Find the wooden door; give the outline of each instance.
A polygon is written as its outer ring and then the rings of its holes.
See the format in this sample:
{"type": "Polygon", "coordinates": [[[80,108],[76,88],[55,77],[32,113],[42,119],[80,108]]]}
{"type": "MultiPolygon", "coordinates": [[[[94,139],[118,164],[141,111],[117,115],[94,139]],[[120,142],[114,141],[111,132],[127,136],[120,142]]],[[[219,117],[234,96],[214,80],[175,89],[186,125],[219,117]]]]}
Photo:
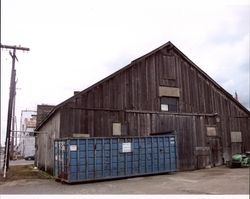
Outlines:
{"type": "Polygon", "coordinates": [[[217,166],[222,164],[222,152],[221,139],[218,137],[208,137],[208,144],[210,148],[210,162],[212,167],[217,166]]]}

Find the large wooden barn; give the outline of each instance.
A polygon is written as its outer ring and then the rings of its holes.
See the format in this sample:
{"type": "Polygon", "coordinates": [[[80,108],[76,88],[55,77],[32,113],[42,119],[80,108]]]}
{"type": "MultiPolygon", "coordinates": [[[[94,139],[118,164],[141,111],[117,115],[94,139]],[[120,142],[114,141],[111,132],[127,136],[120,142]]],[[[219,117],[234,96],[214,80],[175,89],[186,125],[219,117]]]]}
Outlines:
{"type": "Polygon", "coordinates": [[[128,65],[92,86],[80,92],[53,108],[37,127],[36,154],[38,167],[48,172],[53,172],[53,142],[55,138],[71,137],[76,134],[87,134],[91,137],[132,136],[145,136],[168,133],[175,133],[178,141],[178,156],[179,170],[189,170],[203,168],[207,166],[213,166],[220,165],[230,160],[231,155],[237,152],[250,151],[250,112],[195,64],[170,42],[133,61],[128,65]]]}

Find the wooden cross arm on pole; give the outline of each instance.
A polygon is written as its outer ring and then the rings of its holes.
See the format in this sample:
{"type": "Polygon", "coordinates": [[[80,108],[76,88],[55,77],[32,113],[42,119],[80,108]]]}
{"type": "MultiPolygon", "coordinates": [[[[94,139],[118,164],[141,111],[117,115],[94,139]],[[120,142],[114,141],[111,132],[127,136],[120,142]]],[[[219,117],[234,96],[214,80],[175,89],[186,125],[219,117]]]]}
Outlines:
{"type": "Polygon", "coordinates": [[[25,47],[17,46],[3,45],[1,43],[1,48],[12,49],[21,50],[25,51],[29,51],[30,49],[25,47]]]}

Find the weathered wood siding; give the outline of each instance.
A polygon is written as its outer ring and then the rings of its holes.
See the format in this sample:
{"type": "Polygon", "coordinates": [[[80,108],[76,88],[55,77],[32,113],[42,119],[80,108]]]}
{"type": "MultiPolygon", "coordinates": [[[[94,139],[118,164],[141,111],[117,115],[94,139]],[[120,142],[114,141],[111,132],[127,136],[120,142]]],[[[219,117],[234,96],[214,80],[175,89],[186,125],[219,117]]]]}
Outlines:
{"type": "Polygon", "coordinates": [[[160,105],[158,90],[159,86],[163,86],[176,87],[180,88],[181,93],[179,103],[179,112],[190,113],[218,113],[221,115],[231,116],[235,117],[240,116],[249,117],[249,115],[238,106],[235,102],[228,98],[221,89],[216,86],[188,62],[180,56],[174,51],[165,55],[164,50],[134,63],[132,62],[130,67],[105,81],[82,95],[77,95],[72,102],[76,105],[83,106],[87,108],[102,108],[128,110],[141,110],[160,111],[160,105]]]}
{"type": "Polygon", "coordinates": [[[173,47],[173,48],[166,47],[149,55],[138,59],[134,61],[128,66],[89,89],[80,93],[60,107],[60,137],[71,137],[73,133],[80,133],[89,134],[92,136],[112,136],[112,123],[117,122],[122,123],[123,127],[123,135],[143,136],[153,133],[165,132],[173,130],[177,131],[180,166],[181,170],[204,167],[208,164],[218,164],[222,163],[222,159],[229,160],[231,155],[231,142],[230,131],[238,131],[242,132],[243,143],[241,147],[245,150],[250,150],[250,124],[249,113],[236,102],[218,85],[199,69],[190,62],[186,57],[173,47]],[[180,94],[177,114],[165,114],[160,111],[160,107],[159,86],[175,87],[180,89],[180,94]],[[216,137],[211,137],[207,135],[207,126],[215,126],[217,133],[216,137]]]}
{"type": "Polygon", "coordinates": [[[60,136],[60,113],[56,113],[52,119],[50,120],[41,128],[37,134],[36,141],[36,166],[40,169],[45,171],[51,174],[53,174],[54,156],[54,140],[60,136]]]}
{"type": "Polygon", "coordinates": [[[36,127],[40,125],[41,123],[46,117],[55,106],[49,105],[37,105],[37,116],[36,127]]]}
{"type": "Polygon", "coordinates": [[[199,168],[203,168],[210,163],[201,166],[197,166],[197,158],[195,155],[195,147],[207,147],[208,138],[206,135],[206,126],[212,125],[216,125],[215,116],[207,116],[173,115],[159,112],[157,113],[151,113],[131,111],[111,111],[98,109],[92,110],[87,110],[79,108],[65,108],[61,110],[61,124],[67,123],[71,123],[67,128],[61,127],[61,137],[71,137],[73,133],[90,134],[91,137],[113,136],[112,133],[112,123],[117,122],[124,124],[127,127],[122,131],[122,135],[131,136],[148,136],[152,134],[168,132],[176,132],[178,144],[179,168],[183,170],[199,168]]]}
{"type": "MultiPolygon", "coordinates": [[[[233,101],[217,86],[175,50],[169,50],[167,48],[155,53],[148,57],[137,60],[124,70],[98,85],[86,93],[76,96],[72,103],[76,106],[88,108],[99,108],[125,110],[137,110],[160,111],[160,100],[158,90],[159,86],[175,87],[180,88],[179,108],[178,112],[185,113],[218,113],[221,118],[221,124],[220,129],[223,136],[223,147],[227,149],[231,145],[230,136],[230,131],[241,131],[244,138],[244,148],[250,151],[249,128],[249,113],[247,113],[233,101]]],[[[72,129],[81,125],[83,119],[69,119],[70,122],[66,122],[62,129],[72,129]]],[[[107,119],[97,117],[103,121],[107,119]]],[[[84,130],[90,132],[90,128],[84,130]]],[[[94,130],[99,127],[91,127],[94,130]]],[[[88,117],[94,118],[93,114],[88,117]]],[[[82,117],[80,113],[78,118],[82,117]]],[[[103,135],[107,134],[105,131],[103,135]]],[[[99,122],[97,121],[94,126],[99,122]]]]}

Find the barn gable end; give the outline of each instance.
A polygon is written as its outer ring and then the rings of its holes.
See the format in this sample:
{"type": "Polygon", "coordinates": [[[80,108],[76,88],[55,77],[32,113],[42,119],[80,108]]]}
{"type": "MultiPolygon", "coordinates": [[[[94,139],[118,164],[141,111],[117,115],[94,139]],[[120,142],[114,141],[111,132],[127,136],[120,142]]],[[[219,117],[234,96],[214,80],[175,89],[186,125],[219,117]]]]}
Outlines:
{"type": "Polygon", "coordinates": [[[52,118],[56,112],[60,112],[60,133],[59,137],[69,137],[75,134],[88,134],[93,137],[114,136],[143,136],[160,133],[175,132],[178,140],[179,164],[181,170],[203,168],[209,165],[219,165],[230,159],[232,153],[241,152],[246,150],[250,150],[250,115],[248,110],[244,107],[205,73],[200,69],[169,41],[168,43],[149,53],[135,60],[125,67],[101,81],[79,93],[55,107],[52,111],[38,127],[37,131],[52,118]],[[242,138],[242,142],[236,142],[232,139],[231,132],[240,132],[242,138]]]}

